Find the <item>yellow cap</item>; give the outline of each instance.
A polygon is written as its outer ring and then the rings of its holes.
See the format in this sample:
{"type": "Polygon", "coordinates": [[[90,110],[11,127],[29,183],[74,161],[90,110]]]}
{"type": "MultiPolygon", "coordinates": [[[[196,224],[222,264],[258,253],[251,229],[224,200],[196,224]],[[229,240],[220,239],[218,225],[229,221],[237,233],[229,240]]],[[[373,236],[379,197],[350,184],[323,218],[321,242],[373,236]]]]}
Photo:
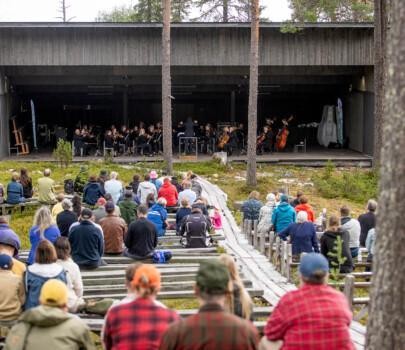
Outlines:
{"type": "Polygon", "coordinates": [[[67,305],[68,297],[68,289],[65,283],[59,280],[51,279],[44,283],[42,287],[39,300],[42,305],[47,305],[56,307],[57,306],[63,306],[67,305]]]}

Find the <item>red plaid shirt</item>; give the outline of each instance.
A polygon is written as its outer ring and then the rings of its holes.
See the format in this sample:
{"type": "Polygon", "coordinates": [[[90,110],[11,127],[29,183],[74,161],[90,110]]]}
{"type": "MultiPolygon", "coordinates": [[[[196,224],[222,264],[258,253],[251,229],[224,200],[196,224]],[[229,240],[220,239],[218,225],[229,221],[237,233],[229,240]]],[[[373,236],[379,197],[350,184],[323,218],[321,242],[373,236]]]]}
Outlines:
{"type": "Polygon", "coordinates": [[[257,331],[251,322],[242,319],[230,313],[226,312],[218,305],[210,304],[202,307],[198,314],[190,316],[183,320],[172,325],[164,335],[161,343],[160,350],[253,350],[257,349],[258,339],[258,335],[257,331]]]}
{"type": "Polygon", "coordinates": [[[111,349],[118,350],[149,350],[158,349],[163,334],[171,323],[179,319],[177,313],[172,310],[163,308],[156,305],[152,300],[144,298],[137,298],[135,301],[125,304],[118,305],[109,310],[106,318],[104,334],[104,343],[107,350],[111,349]]]}
{"type": "Polygon", "coordinates": [[[343,294],[326,285],[311,285],[307,284],[297,290],[290,292],[282,297],[269,319],[264,332],[269,340],[283,340],[283,345],[282,350],[353,350],[354,346],[350,338],[349,327],[352,319],[352,315],[347,302],[343,294]]]}

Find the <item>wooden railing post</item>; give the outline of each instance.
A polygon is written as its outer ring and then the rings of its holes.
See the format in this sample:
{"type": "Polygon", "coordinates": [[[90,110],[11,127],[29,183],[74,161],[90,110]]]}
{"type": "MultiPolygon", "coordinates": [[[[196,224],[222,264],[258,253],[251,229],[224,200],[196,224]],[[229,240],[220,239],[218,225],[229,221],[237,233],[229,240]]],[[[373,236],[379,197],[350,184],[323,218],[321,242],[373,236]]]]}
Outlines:
{"type": "Polygon", "coordinates": [[[277,271],[280,271],[280,248],[281,244],[280,243],[280,237],[276,237],[275,242],[275,249],[273,261],[273,265],[274,265],[277,271]]]}
{"type": "Polygon", "coordinates": [[[248,231],[247,229],[248,235],[248,243],[251,244],[252,242],[252,224],[253,226],[252,220],[248,220],[248,231]]]}
{"type": "Polygon", "coordinates": [[[349,274],[345,276],[344,289],[344,291],[343,292],[348,302],[350,308],[352,311],[353,306],[354,288],[355,278],[353,275],[349,274]]]}
{"type": "Polygon", "coordinates": [[[268,257],[270,262],[272,262],[273,252],[273,246],[275,238],[275,234],[274,231],[271,231],[269,234],[269,244],[268,257]]]}
{"type": "Polygon", "coordinates": [[[289,283],[291,280],[291,272],[292,254],[292,244],[287,244],[287,250],[286,255],[287,253],[286,260],[286,276],[289,283]]]}
{"type": "Polygon", "coordinates": [[[259,236],[259,250],[261,254],[265,255],[265,246],[266,240],[268,233],[269,232],[262,232],[259,236]]]}
{"type": "Polygon", "coordinates": [[[282,276],[286,276],[286,269],[287,251],[287,241],[282,241],[281,244],[281,274],[282,276]]]}
{"type": "Polygon", "coordinates": [[[258,231],[257,233],[258,220],[254,220],[253,223],[253,237],[252,244],[255,249],[259,248],[258,247],[258,231]]]}
{"type": "Polygon", "coordinates": [[[247,232],[248,232],[247,228],[248,220],[246,219],[244,219],[242,225],[242,232],[245,238],[247,239],[247,232]]]}

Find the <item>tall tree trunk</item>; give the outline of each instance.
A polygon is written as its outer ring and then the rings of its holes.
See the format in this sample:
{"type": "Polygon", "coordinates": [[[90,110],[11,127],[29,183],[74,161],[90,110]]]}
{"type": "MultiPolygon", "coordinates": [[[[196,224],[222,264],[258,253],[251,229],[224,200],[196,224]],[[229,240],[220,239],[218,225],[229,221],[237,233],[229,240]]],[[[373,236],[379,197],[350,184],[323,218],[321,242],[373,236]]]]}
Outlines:
{"type": "Polygon", "coordinates": [[[228,8],[228,0],[223,0],[223,22],[227,23],[229,21],[228,8]]]}
{"type": "Polygon", "coordinates": [[[405,125],[404,119],[405,106],[405,0],[391,0],[392,7],[387,60],[388,64],[387,83],[385,101],[385,114],[383,130],[383,146],[381,150],[381,172],[379,206],[377,218],[375,254],[373,258],[374,262],[374,272],[372,281],[371,298],[367,331],[367,350],[403,349],[405,342],[405,304],[404,300],[405,292],[405,249],[405,227],[402,215],[405,210],[405,125]]]}
{"type": "Polygon", "coordinates": [[[374,33],[374,58],[375,62],[374,67],[374,88],[375,92],[374,113],[374,166],[379,167],[381,159],[382,140],[384,117],[384,103],[387,68],[386,65],[388,20],[387,0],[374,0],[374,20],[375,24],[374,33]]]}
{"type": "Polygon", "coordinates": [[[247,186],[257,186],[256,169],[256,156],[257,134],[257,112],[258,90],[258,75],[259,53],[259,0],[251,0],[251,37],[250,60],[250,71],[249,94],[248,117],[248,139],[247,162],[247,186]]]}
{"type": "Polygon", "coordinates": [[[163,146],[164,160],[166,164],[166,170],[168,174],[172,174],[173,170],[173,165],[172,160],[173,156],[172,145],[172,126],[171,103],[171,93],[170,52],[170,32],[171,0],[162,0],[163,14],[162,50],[162,117],[163,139],[163,146]]]}

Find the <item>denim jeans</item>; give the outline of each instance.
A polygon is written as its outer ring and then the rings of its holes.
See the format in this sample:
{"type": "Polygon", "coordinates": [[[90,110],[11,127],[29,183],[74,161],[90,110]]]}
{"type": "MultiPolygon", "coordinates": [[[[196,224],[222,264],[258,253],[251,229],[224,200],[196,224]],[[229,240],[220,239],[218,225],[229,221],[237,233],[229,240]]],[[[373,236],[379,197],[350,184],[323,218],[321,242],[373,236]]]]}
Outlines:
{"type": "Polygon", "coordinates": [[[358,256],[359,252],[359,247],[352,247],[354,248],[350,248],[352,258],[356,258],[358,256]]]}

